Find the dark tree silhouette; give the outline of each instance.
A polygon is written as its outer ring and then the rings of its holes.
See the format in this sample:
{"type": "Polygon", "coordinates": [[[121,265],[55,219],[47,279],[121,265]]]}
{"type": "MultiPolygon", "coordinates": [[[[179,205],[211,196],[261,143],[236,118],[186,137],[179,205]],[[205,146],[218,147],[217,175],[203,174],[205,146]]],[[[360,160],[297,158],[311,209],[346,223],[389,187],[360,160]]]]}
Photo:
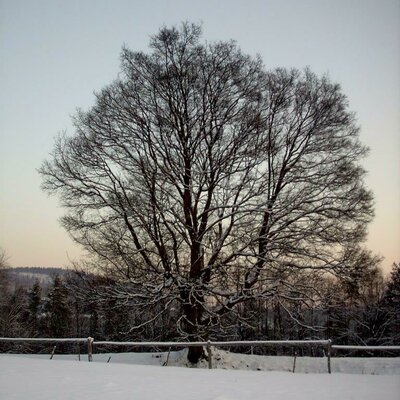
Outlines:
{"type": "Polygon", "coordinates": [[[393,263],[391,274],[389,279],[387,285],[383,301],[383,305],[384,309],[390,317],[390,332],[390,336],[391,344],[398,344],[400,340],[400,262],[398,263],[393,263]]]}
{"type": "Polygon", "coordinates": [[[42,290],[39,281],[36,281],[28,293],[28,310],[29,314],[28,321],[30,325],[30,331],[32,336],[34,336],[38,333],[39,329],[39,314],[41,310],[42,296],[42,290]]]}
{"type": "MultiPolygon", "coordinates": [[[[358,245],[365,238],[366,226],[372,216],[371,195],[363,185],[364,172],[359,162],[367,150],[359,142],[357,125],[339,85],[330,82],[327,77],[318,77],[307,69],[303,71],[280,69],[266,72],[260,59],[244,55],[234,42],[201,43],[201,30],[197,25],[183,24],[181,28],[164,28],[150,41],[151,53],[134,52],[124,47],[121,56],[121,73],[118,79],[96,94],[96,104],[87,112],[79,111],[74,120],[76,131],[72,136],[63,135],[58,138],[51,158],[40,169],[46,191],[58,194],[67,211],[62,223],[74,239],[94,255],[96,266],[116,278],[117,284],[106,293],[149,309],[161,300],[164,306],[160,313],[169,311],[172,303],[179,302],[182,311],[177,320],[178,331],[190,340],[205,339],[227,314],[235,312],[239,304],[257,298],[301,296],[309,290],[303,280],[295,279],[299,272],[315,276],[327,272],[344,275],[350,270],[358,245]]],[[[188,359],[195,363],[202,354],[202,349],[190,348],[188,359]]]]}
{"type": "Polygon", "coordinates": [[[57,338],[67,337],[71,331],[71,309],[68,303],[68,292],[60,277],[57,275],[54,279],[53,285],[49,293],[46,308],[48,314],[49,336],[57,338]]]}

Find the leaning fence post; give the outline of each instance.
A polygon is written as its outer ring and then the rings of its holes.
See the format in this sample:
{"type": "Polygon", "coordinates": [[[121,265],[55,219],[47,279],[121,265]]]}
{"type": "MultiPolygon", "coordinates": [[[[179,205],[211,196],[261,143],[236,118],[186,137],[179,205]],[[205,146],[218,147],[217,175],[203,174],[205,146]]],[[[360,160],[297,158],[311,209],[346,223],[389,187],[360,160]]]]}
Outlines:
{"type": "Polygon", "coordinates": [[[208,361],[208,368],[211,369],[212,369],[212,354],[211,347],[211,343],[208,339],[207,344],[208,361]]]}
{"type": "Polygon", "coordinates": [[[331,360],[332,344],[332,340],[330,339],[328,339],[327,352],[327,357],[328,373],[331,374],[331,360]]]}
{"type": "Polygon", "coordinates": [[[93,349],[93,343],[94,339],[92,337],[88,337],[87,340],[88,357],[88,361],[90,362],[92,361],[93,349]]]}
{"type": "Polygon", "coordinates": [[[293,373],[295,372],[296,364],[297,352],[295,349],[294,353],[293,366],[292,371],[293,373]]]}
{"type": "Polygon", "coordinates": [[[50,358],[50,360],[52,360],[54,356],[56,349],[56,345],[55,345],[52,350],[50,358]]]}

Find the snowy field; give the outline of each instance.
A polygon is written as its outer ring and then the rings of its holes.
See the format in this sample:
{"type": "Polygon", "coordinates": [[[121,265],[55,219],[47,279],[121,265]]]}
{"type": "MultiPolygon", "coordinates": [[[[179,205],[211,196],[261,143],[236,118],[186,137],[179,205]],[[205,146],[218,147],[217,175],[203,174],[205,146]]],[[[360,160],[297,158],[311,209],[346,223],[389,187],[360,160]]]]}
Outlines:
{"type": "Polygon", "coordinates": [[[0,355],[0,399],[9,400],[40,400],[55,399],[62,400],[79,399],[86,400],[127,399],[152,400],[156,399],[171,400],[281,400],[285,399],[312,400],[347,399],[358,400],[375,400],[381,398],[392,400],[400,398],[400,376],[393,375],[325,374],[258,371],[232,370],[215,370],[123,364],[78,362],[71,360],[51,360],[0,355]]]}
{"type": "MultiPolygon", "coordinates": [[[[263,356],[233,353],[219,349],[212,348],[212,359],[213,369],[247,370],[258,371],[270,371],[293,372],[294,358],[289,356],[263,356]]],[[[190,366],[187,360],[187,350],[172,351],[168,356],[168,352],[150,353],[98,353],[93,355],[93,362],[98,363],[146,365],[151,366],[171,366],[186,367],[190,366]]],[[[370,358],[332,357],[331,362],[332,373],[360,374],[375,375],[400,375],[400,357],[390,358],[370,358]]],[[[296,357],[295,373],[328,373],[327,357],[296,357]]],[[[79,360],[77,354],[63,355],[55,353],[54,360],[79,360]]],[[[46,354],[32,354],[28,358],[43,359],[48,360],[50,356],[46,354]]],[[[208,364],[205,359],[198,363],[198,368],[208,368],[208,364]]],[[[81,363],[87,361],[87,354],[81,354],[81,363]]],[[[28,357],[28,355],[9,354],[10,357],[28,357]]]]}
{"type": "MultiPolygon", "coordinates": [[[[56,355],[53,360],[48,360],[48,355],[32,356],[0,355],[0,399],[15,400],[77,399],[88,400],[122,399],[209,400],[275,400],[282,399],[317,400],[328,399],[353,400],[400,399],[400,358],[346,359],[333,358],[332,362],[333,374],[326,374],[326,358],[298,358],[296,362],[296,374],[289,372],[293,366],[293,358],[287,357],[243,356],[226,352],[216,351],[214,355],[218,369],[165,367],[160,366],[166,361],[167,353],[154,354],[154,353],[97,354],[93,363],[78,362],[75,355],[68,356],[56,355]]],[[[185,351],[171,353],[168,360],[169,365],[185,365],[185,351]]]]}

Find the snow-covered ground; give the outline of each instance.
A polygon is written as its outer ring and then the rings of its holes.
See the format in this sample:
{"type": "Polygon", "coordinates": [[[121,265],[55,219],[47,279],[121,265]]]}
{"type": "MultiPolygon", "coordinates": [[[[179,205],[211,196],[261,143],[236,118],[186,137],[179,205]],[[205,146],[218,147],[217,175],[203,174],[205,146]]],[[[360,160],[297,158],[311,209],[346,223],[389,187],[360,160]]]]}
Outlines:
{"type": "MultiPolygon", "coordinates": [[[[228,369],[262,371],[278,371],[293,372],[294,358],[286,356],[262,356],[233,353],[219,349],[212,348],[212,359],[213,369],[228,369]]],[[[400,375],[400,357],[392,358],[367,358],[333,357],[331,360],[332,373],[360,374],[379,375],[400,375]]],[[[187,361],[187,350],[180,351],[172,351],[168,356],[168,352],[152,353],[98,353],[93,355],[93,362],[104,363],[108,361],[112,364],[118,363],[140,365],[146,365],[161,366],[165,365],[172,366],[186,367],[190,366],[187,361]]],[[[297,357],[295,365],[295,373],[327,373],[328,369],[326,357],[297,357]]],[[[62,360],[74,360],[78,361],[78,355],[60,355],[56,353],[53,359],[62,360]]],[[[50,359],[48,354],[39,354],[37,355],[29,355],[30,358],[50,359]]],[[[207,360],[203,360],[199,363],[198,368],[208,368],[207,360]]],[[[87,355],[81,355],[81,361],[87,361],[87,355]]],[[[26,355],[9,355],[15,357],[26,357],[26,355]]]]}
{"type": "Polygon", "coordinates": [[[96,362],[92,363],[58,359],[49,360],[34,358],[0,355],[0,399],[9,400],[43,400],[52,399],[65,400],[69,399],[96,400],[112,399],[117,400],[127,399],[152,400],[158,399],[169,400],[281,400],[285,399],[308,400],[350,399],[357,400],[375,400],[381,398],[392,400],[400,398],[400,378],[395,375],[369,375],[334,373],[328,374],[256,371],[166,367],[159,366],[96,362]]]}

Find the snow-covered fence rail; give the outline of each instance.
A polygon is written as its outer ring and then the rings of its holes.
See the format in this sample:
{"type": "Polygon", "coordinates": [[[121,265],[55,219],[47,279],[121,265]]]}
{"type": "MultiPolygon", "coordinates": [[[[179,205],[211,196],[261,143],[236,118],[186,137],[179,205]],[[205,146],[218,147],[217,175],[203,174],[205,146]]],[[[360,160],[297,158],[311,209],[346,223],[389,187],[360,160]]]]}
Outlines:
{"type": "Polygon", "coordinates": [[[333,350],[341,350],[370,351],[400,351],[400,346],[363,346],[343,345],[333,345],[331,346],[333,350]]]}
{"type": "Polygon", "coordinates": [[[212,352],[211,347],[223,347],[246,346],[272,346],[277,345],[293,347],[312,345],[320,346],[326,348],[328,373],[331,373],[331,352],[332,342],[329,340],[294,340],[254,341],[218,341],[196,342],[126,342],[104,341],[93,341],[93,345],[98,346],[104,345],[111,346],[145,347],[173,348],[186,347],[206,347],[208,355],[208,365],[209,369],[212,369],[212,352]]]}
{"type": "Polygon", "coordinates": [[[0,337],[0,342],[45,342],[52,343],[56,342],[67,343],[83,343],[88,341],[88,338],[25,338],[5,337],[0,337]]]}
{"type": "Polygon", "coordinates": [[[379,351],[385,352],[386,351],[400,351],[400,346],[392,345],[385,346],[369,345],[371,346],[365,345],[358,346],[356,345],[332,345],[330,350],[334,353],[337,353],[339,351],[346,351],[353,352],[366,351],[370,352],[379,351]]]}
{"type": "MultiPolygon", "coordinates": [[[[92,362],[92,350],[93,338],[90,337],[86,338],[30,338],[0,337],[0,342],[9,342],[16,343],[16,342],[33,343],[86,343],[88,352],[88,360],[92,362]]],[[[54,348],[53,351],[54,353],[54,348]]]]}

